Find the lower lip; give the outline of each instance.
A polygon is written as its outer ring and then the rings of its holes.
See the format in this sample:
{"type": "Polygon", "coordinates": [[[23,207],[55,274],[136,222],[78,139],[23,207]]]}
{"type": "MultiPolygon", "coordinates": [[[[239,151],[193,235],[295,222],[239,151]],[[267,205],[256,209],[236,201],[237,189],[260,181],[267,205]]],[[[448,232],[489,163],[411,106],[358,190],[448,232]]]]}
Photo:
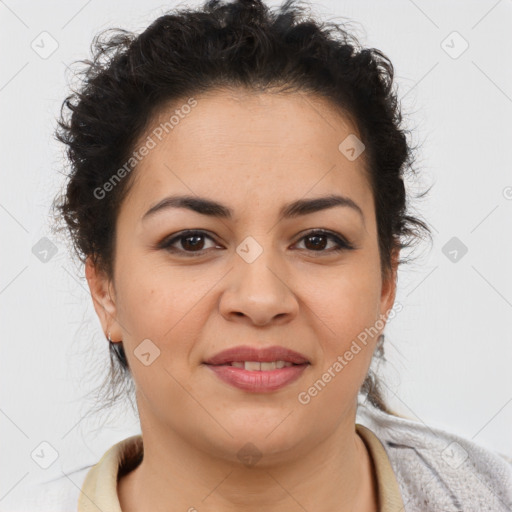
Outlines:
{"type": "Polygon", "coordinates": [[[228,365],[205,365],[209,368],[222,380],[235,387],[245,391],[262,393],[275,391],[282,388],[298,379],[309,364],[295,365],[273,370],[259,370],[252,371],[228,365]]]}

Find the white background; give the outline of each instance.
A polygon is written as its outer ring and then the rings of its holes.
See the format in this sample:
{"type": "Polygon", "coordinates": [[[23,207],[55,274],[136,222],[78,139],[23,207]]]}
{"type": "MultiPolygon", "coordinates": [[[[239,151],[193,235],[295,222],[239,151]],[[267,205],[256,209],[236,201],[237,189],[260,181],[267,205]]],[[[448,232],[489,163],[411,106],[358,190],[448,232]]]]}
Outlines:
{"type": "MultiPolygon", "coordinates": [[[[512,4],[511,0],[458,2],[408,0],[332,2],[315,3],[313,12],[325,18],[349,18],[363,45],[381,49],[393,62],[406,122],[414,132],[413,141],[422,143],[417,165],[422,177],[410,185],[412,192],[434,185],[427,199],[414,202],[415,208],[433,227],[434,245],[418,250],[416,262],[400,270],[397,300],[404,308],[386,329],[386,353],[389,363],[382,368],[388,400],[397,411],[422,422],[444,428],[512,457],[512,269],[512,98],[512,4]],[[454,59],[443,48],[443,41],[455,30],[470,44],[466,52],[454,59]],[[462,240],[469,252],[454,263],[442,251],[452,236],[462,240]]],[[[1,149],[0,226],[1,232],[0,301],[2,356],[0,360],[0,426],[3,439],[0,474],[0,500],[23,482],[49,480],[66,471],[95,463],[113,443],[139,431],[137,420],[130,412],[114,416],[110,423],[80,421],[90,405],[82,397],[97,386],[108,369],[107,345],[93,308],[82,270],[74,265],[66,246],[54,239],[59,252],[45,264],[32,253],[32,248],[44,235],[50,238],[49,207],[62,182],[63,148],[53,140],[54,123],[72,76],[65,66],[89,56],[89,44],[99,30],[115,26],[140,31],[165,10],[178,4],[152,1],[88,1],[32,2],[0,1],[0,69],[1,149]],[[57,462],[44,471],[29,456],[42,441],[47,441],[60,453],[57,462]],[[30,47],[44,30],[58,42],[58,49],[45,60],[30,47]]],[[[446,42],[457,51],[461,43],[452,35],[446,42]]]]}

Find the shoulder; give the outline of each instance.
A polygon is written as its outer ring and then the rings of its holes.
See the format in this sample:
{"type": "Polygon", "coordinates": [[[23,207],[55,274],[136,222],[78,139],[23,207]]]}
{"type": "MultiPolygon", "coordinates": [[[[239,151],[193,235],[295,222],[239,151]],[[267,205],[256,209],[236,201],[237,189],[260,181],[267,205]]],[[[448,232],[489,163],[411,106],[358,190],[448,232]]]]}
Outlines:
{"type": "Polygon", "coordinates": [[[477,511],[510,512],[512,508],[512,460],[504,455],[489,450],[472,441],[437,427],[430,426],[411,419],[394,416],[383,412],[371,405],[360,404],[357,413],[357,421],[371,429],[382,443],[387,453],[399,484],[406,511],[477,511]]]}
{"type": "Polygon", "coordinates": [[[85,477],[93,465],[89,465],[84,467],[67,472],[48,480],[27,483],[16,488],[10,493],[2,503],[2,510],[8,510],[11,512],[69,512],[76,511],[78,506],[78,500],[85,477]]]}

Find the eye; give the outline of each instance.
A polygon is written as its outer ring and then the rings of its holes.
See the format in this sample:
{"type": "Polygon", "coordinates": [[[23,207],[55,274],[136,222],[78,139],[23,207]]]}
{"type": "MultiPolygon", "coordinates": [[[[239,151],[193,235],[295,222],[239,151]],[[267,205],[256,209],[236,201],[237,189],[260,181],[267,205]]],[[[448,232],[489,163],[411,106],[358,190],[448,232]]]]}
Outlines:
{"type": "MultiPolygon", "coordinates": [[[[188,230],[170,238],[165,239],[157,246],[160,248],[172,253],[179,253],[194,257],[205,254],[204,239],[208,239],[215,243],[213,238],[200,230],[188,230]],[[175,246],[179,243],[181,248],[175,246]]],[[[345,250],[354,250],[354,246],[337,234],[324,230],[313,230],[302,237],[299,242],[305,241],[306,247],[304,250],[315,253],[328,253],[339,252],[345,250]],[[326,240],[330,240],[334,242],[334,247],[325,251],[326,240]]]]}
{"type": "Polygon", "coordinates": [[[205,232],[196,230],[189,230],[181,233],[177,236],[165,240],[159,244],[159,248],[164,249],[172,253],[188,253],[187,256],[199,256],[203,254],[204,242],[200,240],[206,238],[214,241],[213,238],[206,234],[205,232]],[[173,246],[178,242],[181,244],[182,249],[173,246]],[[199,254],[192,254],[197,253],[199,254]]]}
{"type": "Polygon", "coordinates": [[[339,236],[326,230],[315,230],[309,232],[300,239],[299,242],[305,240],[306,250],[313,252],[327,253],[338,252],[345,250],[353,250],[354,248],[350,243],[339,236]],[[326,245],[326,240],[330,240],[334,242],[334,247],[329,250],[324,250],[326,245]]]}

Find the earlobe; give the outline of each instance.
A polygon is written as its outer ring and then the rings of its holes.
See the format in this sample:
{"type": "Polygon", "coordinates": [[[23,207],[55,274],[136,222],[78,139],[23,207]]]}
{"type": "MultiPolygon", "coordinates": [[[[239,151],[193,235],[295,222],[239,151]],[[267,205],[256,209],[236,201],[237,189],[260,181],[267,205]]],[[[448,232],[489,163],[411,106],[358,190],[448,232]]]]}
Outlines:
{"type": "Polygon", "coordinates": [[[110,279],[100,270],[94,264],[91,257],[88,255],[85,265],[85,273],[94,307],[102,326],[103,331],[108,334],[109,330],[114,340],[122,336],[116,331],[118,330],[116,306],[110,279]]]}

